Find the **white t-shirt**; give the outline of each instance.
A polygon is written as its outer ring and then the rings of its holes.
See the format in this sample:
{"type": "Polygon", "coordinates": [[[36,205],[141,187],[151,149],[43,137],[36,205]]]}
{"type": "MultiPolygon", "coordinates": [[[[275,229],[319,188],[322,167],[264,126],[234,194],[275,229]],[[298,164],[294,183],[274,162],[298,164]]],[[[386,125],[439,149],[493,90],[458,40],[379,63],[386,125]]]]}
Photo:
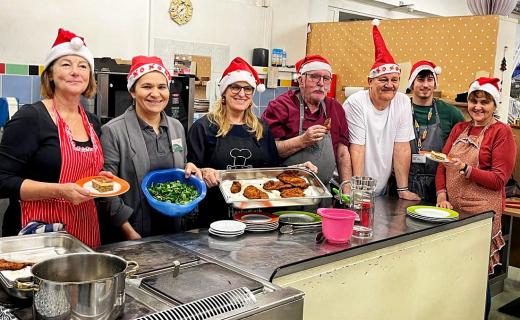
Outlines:
{"type": "Polygon", "coordinates": [[[376,193],[379,196],[386,188],[387,181],[390,176],[392,169],[392,165],[394,142],[407,142],[415,138],[412,117],[410,100],[405,94],[398,92],[387,108],[382,111],[377,110],[373,105],[369,96],[368,90],[364,90],[355,93],[348,98],[343,105],[348,123],[350,143],[365,146],[364,170],[364,175],[375,178],[377,182],[376,193]]]}

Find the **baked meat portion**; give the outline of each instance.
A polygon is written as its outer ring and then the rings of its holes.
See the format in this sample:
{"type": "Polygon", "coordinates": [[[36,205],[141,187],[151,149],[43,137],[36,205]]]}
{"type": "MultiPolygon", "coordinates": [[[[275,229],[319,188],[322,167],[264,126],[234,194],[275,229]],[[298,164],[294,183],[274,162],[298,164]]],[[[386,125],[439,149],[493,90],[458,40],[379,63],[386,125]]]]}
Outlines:
{"type": "Polygon", "coordinates": [[[292,185],[284,183],[285,182],[273,180],[269,180],[263,184],[263,189],[268,190],[279,190],[292,187],[292,185]]]}
{"type": "Polygon", "coordinates": [[[327,129],[328,130],[330,131],[331,127],[331,118],[327,118],[324,122],[323,127],[324,125],[327,129]]]}
{"type": "Polygon", "coordinates": [[[31,266],[35,263],[21,262],[17,262],[9,261],[4,259],[0,259],[0,271],[11,270],[9,271],[14,271],[22,269],[26,267],[27,266],[31,266]]]}
{"type": "Polygon", "coordinates": [[[263,191],[262,191],[256,187],[251,185],[248,185],[244,190],[243,194],[246,198],[251,199],[268,199],[269,197],[267,193],[263,191]]]}
{"type": "Polygon", "coordinates": [[[283,182],[299,188],[306,189],[309,185],[303,178],[296,176],[286,175],[280,174],[278,177],[279,180],[283,182]]]}
{"type": "Polygon", "coordinates": [[[282,198],[305,197],[304,191],[300,188],[289,188],[287,189],[283,189],[280,194],[282,198]]]}
{"type": "Polygon", "coordinates": [[[231,186],[230,188],[230,192],[236,194],[234,193],[239,193],[241,190],[241,185],[239,181],[233,181],[231,186]]]}

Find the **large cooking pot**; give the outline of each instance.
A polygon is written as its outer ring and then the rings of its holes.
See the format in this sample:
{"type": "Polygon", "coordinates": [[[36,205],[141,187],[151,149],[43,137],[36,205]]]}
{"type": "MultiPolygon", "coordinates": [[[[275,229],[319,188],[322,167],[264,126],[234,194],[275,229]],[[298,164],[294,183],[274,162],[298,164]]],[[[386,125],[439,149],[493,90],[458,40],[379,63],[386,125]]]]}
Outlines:
{"type": "Polygon", "coordinates": [[[136,273],[139,267],[135,261],[127,261],[117,256],[103,253],[74,253],[48,259],[34,265],[31,269],[33,276],[33,282],[17,282],[16,287],[20,290],[34,290],[33,315],[35,319],[115,319],[122,313],[125,297],[125,278],[136,273]]]}

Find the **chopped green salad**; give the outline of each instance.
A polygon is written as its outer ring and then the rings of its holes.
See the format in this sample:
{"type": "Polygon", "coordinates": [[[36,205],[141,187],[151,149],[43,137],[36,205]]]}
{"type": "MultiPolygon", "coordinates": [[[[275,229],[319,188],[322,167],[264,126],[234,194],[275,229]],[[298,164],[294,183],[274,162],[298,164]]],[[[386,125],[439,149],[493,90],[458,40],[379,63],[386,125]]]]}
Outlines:
{"type": "Polygon", "coordinates": [[[155,199],[159,201],[173,203],[183,205],[188,203],[196,199],[199,195],[195,187],[191,185],[183,183],[179,181],[175,181],[171,182],[151,184],[148,188],[148,190],[155,199]]]}

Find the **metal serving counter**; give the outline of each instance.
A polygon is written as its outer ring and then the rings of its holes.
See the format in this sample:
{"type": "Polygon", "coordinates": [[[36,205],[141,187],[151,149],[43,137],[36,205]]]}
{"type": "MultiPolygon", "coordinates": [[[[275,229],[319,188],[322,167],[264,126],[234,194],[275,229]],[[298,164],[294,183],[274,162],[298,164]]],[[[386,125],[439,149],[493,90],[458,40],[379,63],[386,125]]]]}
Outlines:
{"type": "Polygon", "coordinates": [[[408,201],[396,198],[378,197],[375,204],[374,236],[368,239],[352,238],[348,244],[330,244],[325,241],[321,243],[316,243],[316,233],[281,234],[276,231],[265,233],[248,233],[237,238],[227,239],[215,237],[208,234],[207,230],[195,230],[185,233],[166,236],[164,239],[182,247],[225,263],[270,281],[282,276],[307,269],[341,259],[358,255],[459,227],[491,217],[492,213],[483,213],[478,215],[460,214],[459,220],[445,223],[432,223],[411,218],[406,215],[406,207],[417,204],[417,201],[408,201]]]}
{"type": "Polygon", "coordinates": [[[295,288],[305,293],[304,319],[423,319],[483,319],[491,234],[492,212],[473,215],[461,213],[458,220],[445,223],[433,223],[414,219],[406,215],[406,208],[417,203],[393,198],[376,198],[374,232],[373,238],[360,240],[353,237],[350,243],[342,245],[315,242],[316,233],[282,235],[275,231],[266,233],[247,233],[235,239],[228,240],[209,236],[206,230],[196,230],[186,233],[167,236],[164,239],[196,253],[202,257],[207,257],[269,281],[279,286],[295,288]]]}

